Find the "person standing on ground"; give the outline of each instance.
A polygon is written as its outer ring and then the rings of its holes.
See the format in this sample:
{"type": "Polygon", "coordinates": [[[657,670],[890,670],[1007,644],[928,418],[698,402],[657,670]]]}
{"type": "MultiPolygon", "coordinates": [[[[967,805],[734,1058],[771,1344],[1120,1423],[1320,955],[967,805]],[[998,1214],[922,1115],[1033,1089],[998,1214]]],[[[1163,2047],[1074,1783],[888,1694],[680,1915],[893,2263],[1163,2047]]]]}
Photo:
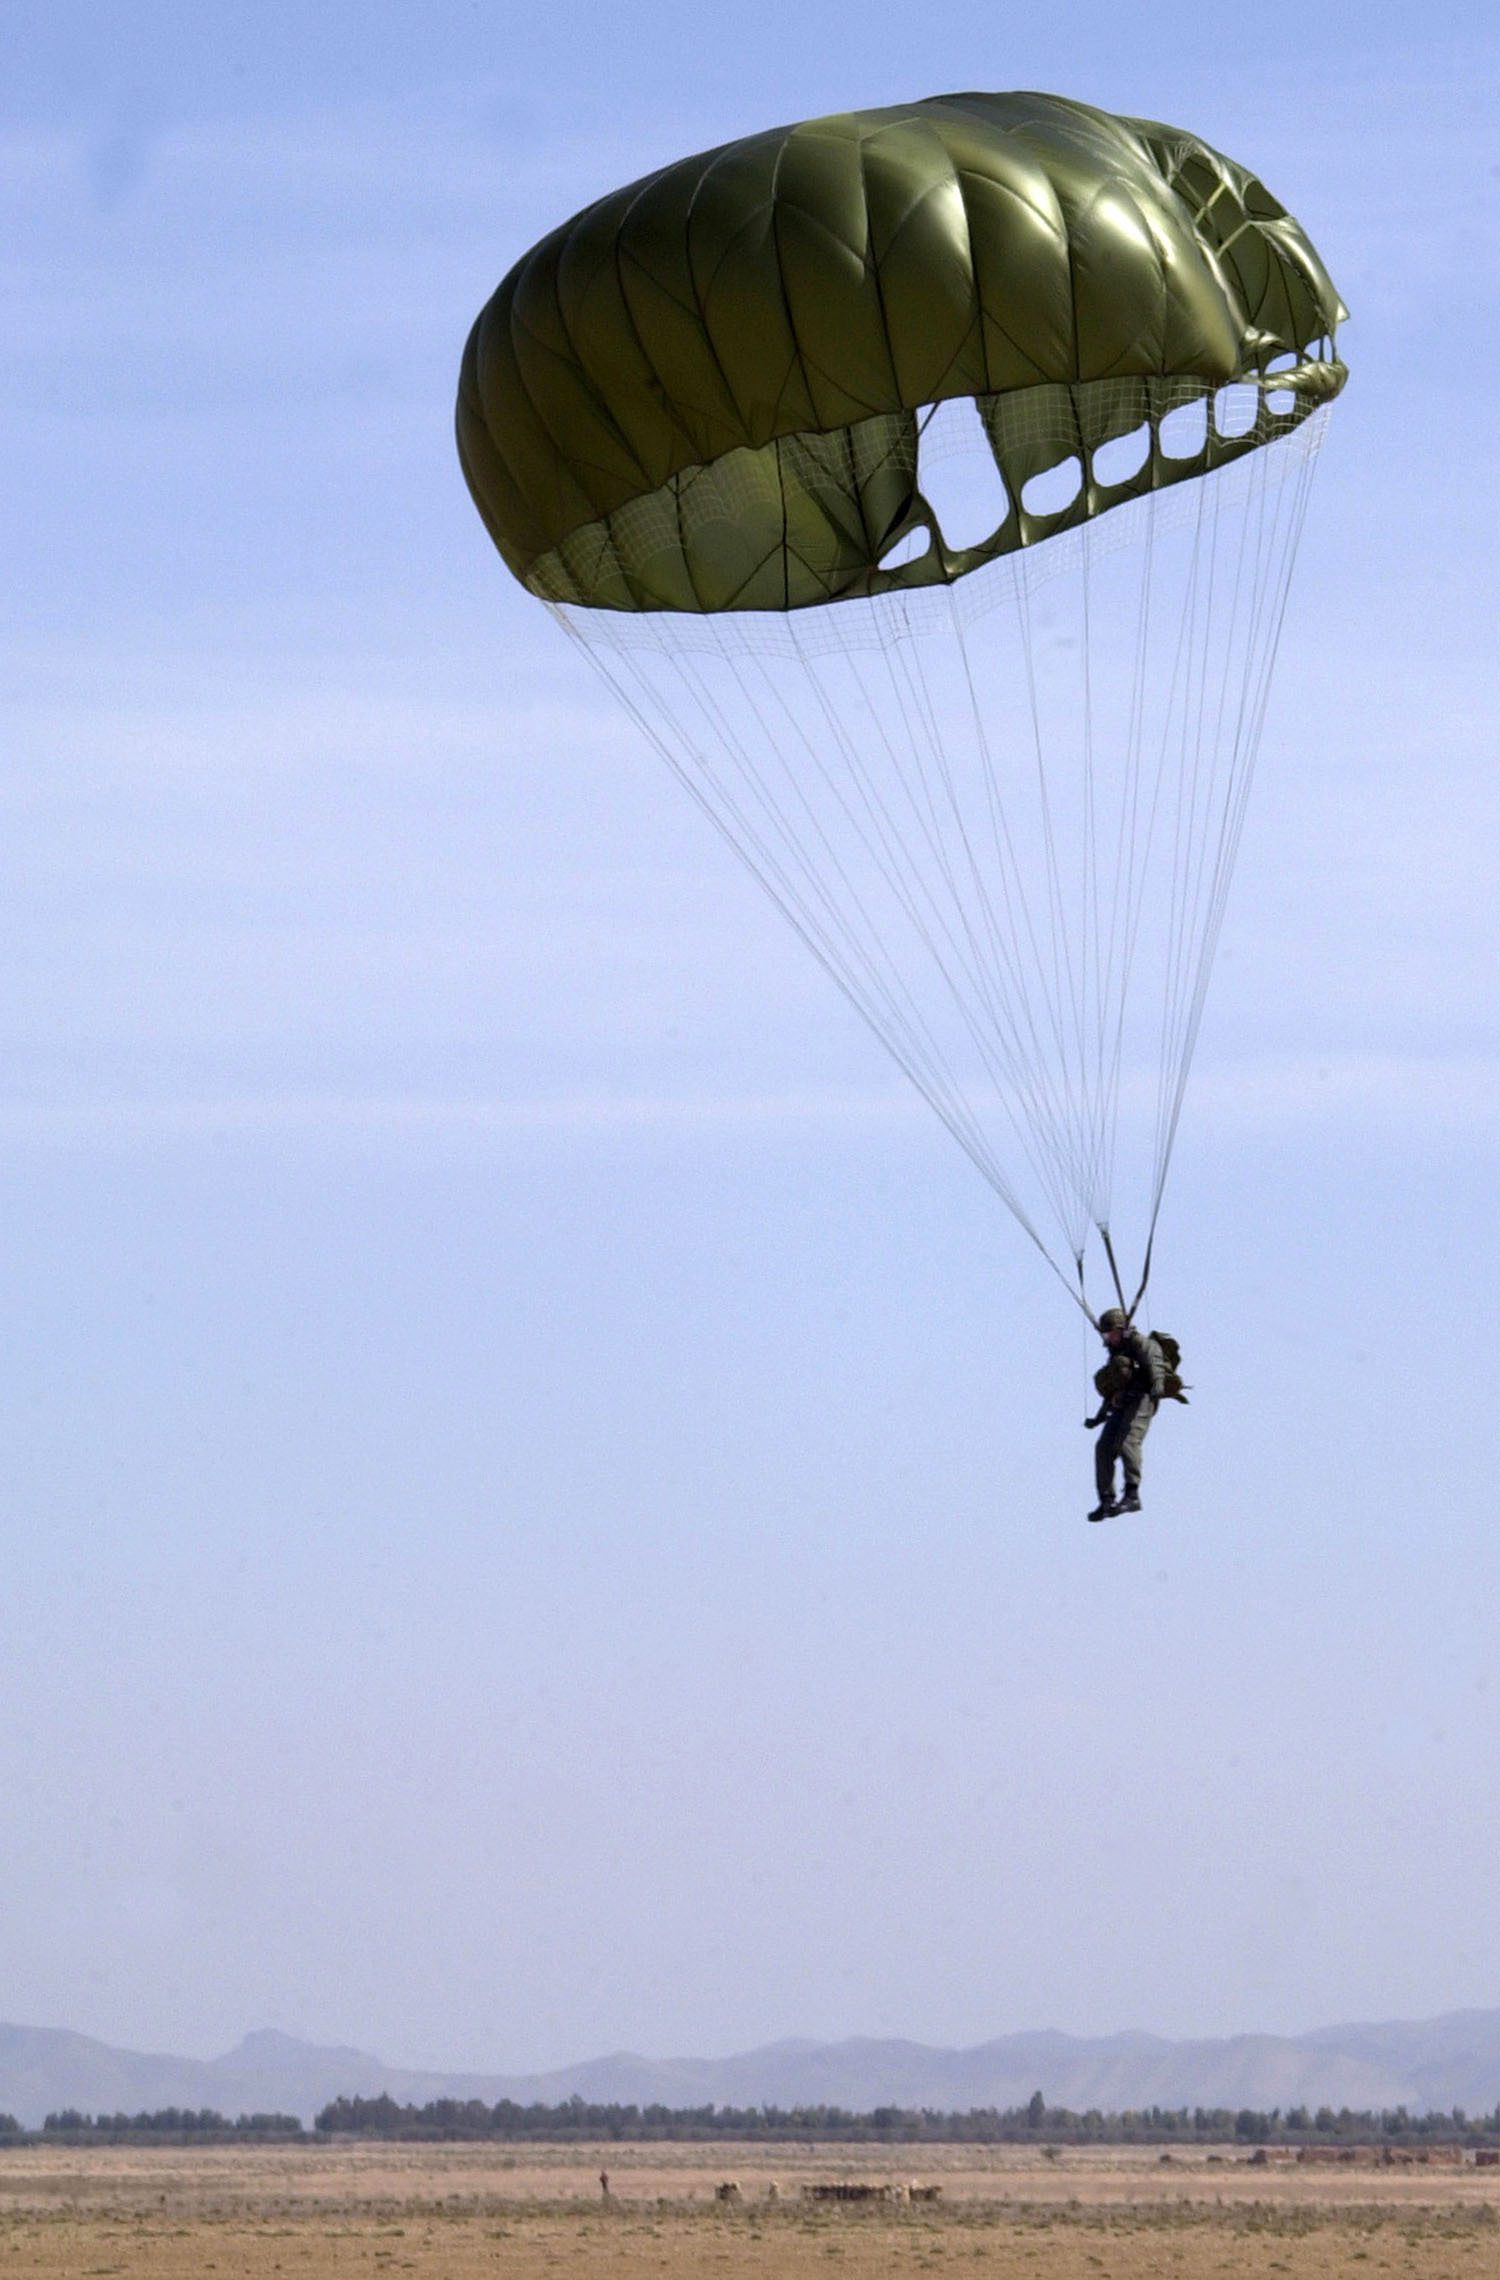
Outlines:
{"type": "Polygon", "coordinates": [[[1167,1388],[1167,1365],[1156,1339],[1133,1328],[1122,1308],[1107,1308],[1096,1325],[1110,1357],[1094,1378],[1104,1406],[1084,1423],[1088,1429],[1099,1427],[1095,1453],[1097,1505],[1086,1517],[1092,1522],[1140,1510],[1141,1449],[1149,1424],[1167,1388]],[[1123,1475],[1123,1494],[1115,1500],[1115,1468],[1118,1461],[1123,1475]]]}

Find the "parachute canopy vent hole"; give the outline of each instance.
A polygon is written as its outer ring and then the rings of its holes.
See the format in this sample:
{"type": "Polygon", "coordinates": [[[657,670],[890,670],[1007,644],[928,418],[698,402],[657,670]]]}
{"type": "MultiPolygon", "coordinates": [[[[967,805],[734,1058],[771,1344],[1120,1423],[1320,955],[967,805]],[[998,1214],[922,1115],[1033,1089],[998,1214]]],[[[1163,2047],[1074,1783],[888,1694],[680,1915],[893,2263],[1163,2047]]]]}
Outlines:
{"type": "Polygon", "coordinates": [[[1256,386],[1240,383],[1219,388],[1214,398],[1213,419],[1216,432],[1223,440],[1232,440],[1248,434],[1254,429],[1258,415],[1260,399],[1256,386]]]}
{"type": "Polygon", "coordinates": [[[1175,459],[1191,459],[1201,454],[1207,441],[1207,407],[1203,399],[1174,407],[1161,418],[1158,431],[1160,446],[1165,456],[1175,459]]]}
{"type": "MultiPolygon", "coordinates": [[[[1269,411],[1277,417],[1296,411],[1297,399],[1295,390],[1267,388],[1264,400],[1269,411]]],[[[1263,369],[1267,377],[1287,372],[1295,368],[1300,359],[1294,352],[1286,351],[1270,359],[1263,369]]]]}
{"type": "Polygon", "coordinates": [[[1022,505],[1031,515],[1048,516],[1062,512],[1076,499],[1082,486],[1083,470],[1078,456],[1071,456],[1030,478],[1021,492],[1022,505]]]}
{"type": "Polygon", "coordinates": [[[984,544],[995,535],[1010,516],[1011,502],[974,400],[968,397],[941,402],[918,414],[918,486],[935,517],[945,545],[954,551],[984,544]]]}
{"type": "Polygon", "coordinates": [[[1092,467],[1095,480],[1106,487],[1117,485],[1131,479],[1145,463],[1150,450],[1151,432],[1149,424],[1143,423],[1140,427],[1125,435],[1112,438],[1098,447],[1092,455],[1092,467]]]}
{"type": "Polygon", "coordinates": [[[892,571],[919,559],[929,551],[931,535],[925,526],[917,526],[906,533],[880,558],[879,567],[882,571],[892,571]]]}

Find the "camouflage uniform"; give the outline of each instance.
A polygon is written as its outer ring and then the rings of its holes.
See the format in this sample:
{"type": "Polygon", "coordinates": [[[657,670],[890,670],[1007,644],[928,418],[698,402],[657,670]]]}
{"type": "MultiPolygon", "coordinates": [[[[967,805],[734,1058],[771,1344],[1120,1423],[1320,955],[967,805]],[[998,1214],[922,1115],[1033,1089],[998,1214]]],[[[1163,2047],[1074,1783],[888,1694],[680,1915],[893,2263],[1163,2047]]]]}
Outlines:
{"type": "Polygon", "coordinates": [[[1145,1436],[1165,1389],[1167,1368],[1155,1339],[1129,1327],[1099,1377],[1107,1381],[1115,1364],[1123,1360],[1130,1364],[1130,1376],[1118,1389],[1107,1394],[1104,1417],[1096,1444],[1096,1486],[1101,1507],[1113,1504],[1116,1461],[1122,1469],[1125,1496],[1138,1496],[1141,1477],[1141,1450],[1145,1436]]]}

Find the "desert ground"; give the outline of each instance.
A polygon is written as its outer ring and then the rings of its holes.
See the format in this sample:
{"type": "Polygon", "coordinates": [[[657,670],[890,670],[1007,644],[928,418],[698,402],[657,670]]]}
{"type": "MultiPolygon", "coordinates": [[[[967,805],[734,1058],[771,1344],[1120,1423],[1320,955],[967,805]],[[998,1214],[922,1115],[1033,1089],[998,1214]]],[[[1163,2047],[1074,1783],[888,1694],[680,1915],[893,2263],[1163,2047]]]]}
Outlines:
{"type": "Polygon", "coordinates": [[[873,2280],[942,2272],[1035,2280],[1331,2280],[1332,2275],[1400,2275],[1402,2280],[1500,2280],[1500,2169],[1254,2166],[1240,2149],[1194,2149],[1163,2160],[1155,2149],[901,2148],[778,2146],[397,2146],[342,2144],[279,2148],[20,2148],[0,2150],[0,2280],[194,2280],[211,2273],[223,2280],[356,2280],[412,2272],[425,2279],[647,2280],[647,2276],[873,2280]],[[941,2187],[937,2200],[813,2201],[802,2188],[832,2182],[941,2187]],[[720,2201],[715,2188],[733,2179],[739,2197],[720,2201]]]}

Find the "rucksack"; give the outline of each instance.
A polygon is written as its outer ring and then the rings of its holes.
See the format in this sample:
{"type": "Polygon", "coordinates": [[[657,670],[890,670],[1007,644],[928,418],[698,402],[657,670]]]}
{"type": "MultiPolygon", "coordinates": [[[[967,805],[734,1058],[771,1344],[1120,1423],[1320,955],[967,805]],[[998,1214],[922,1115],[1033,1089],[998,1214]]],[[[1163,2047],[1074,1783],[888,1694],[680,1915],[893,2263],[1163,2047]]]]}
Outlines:
{"type": "Polygon", "coordinates": [[[1178,1340],[1169,1333],[1152,1330],[1146,1335],[1156,1343],[1161,1353],[1166,1375],[1161,1397],[1187,1405],[1187,1392],[1180,1374],[1181,1352],[1178,1340]]]}

